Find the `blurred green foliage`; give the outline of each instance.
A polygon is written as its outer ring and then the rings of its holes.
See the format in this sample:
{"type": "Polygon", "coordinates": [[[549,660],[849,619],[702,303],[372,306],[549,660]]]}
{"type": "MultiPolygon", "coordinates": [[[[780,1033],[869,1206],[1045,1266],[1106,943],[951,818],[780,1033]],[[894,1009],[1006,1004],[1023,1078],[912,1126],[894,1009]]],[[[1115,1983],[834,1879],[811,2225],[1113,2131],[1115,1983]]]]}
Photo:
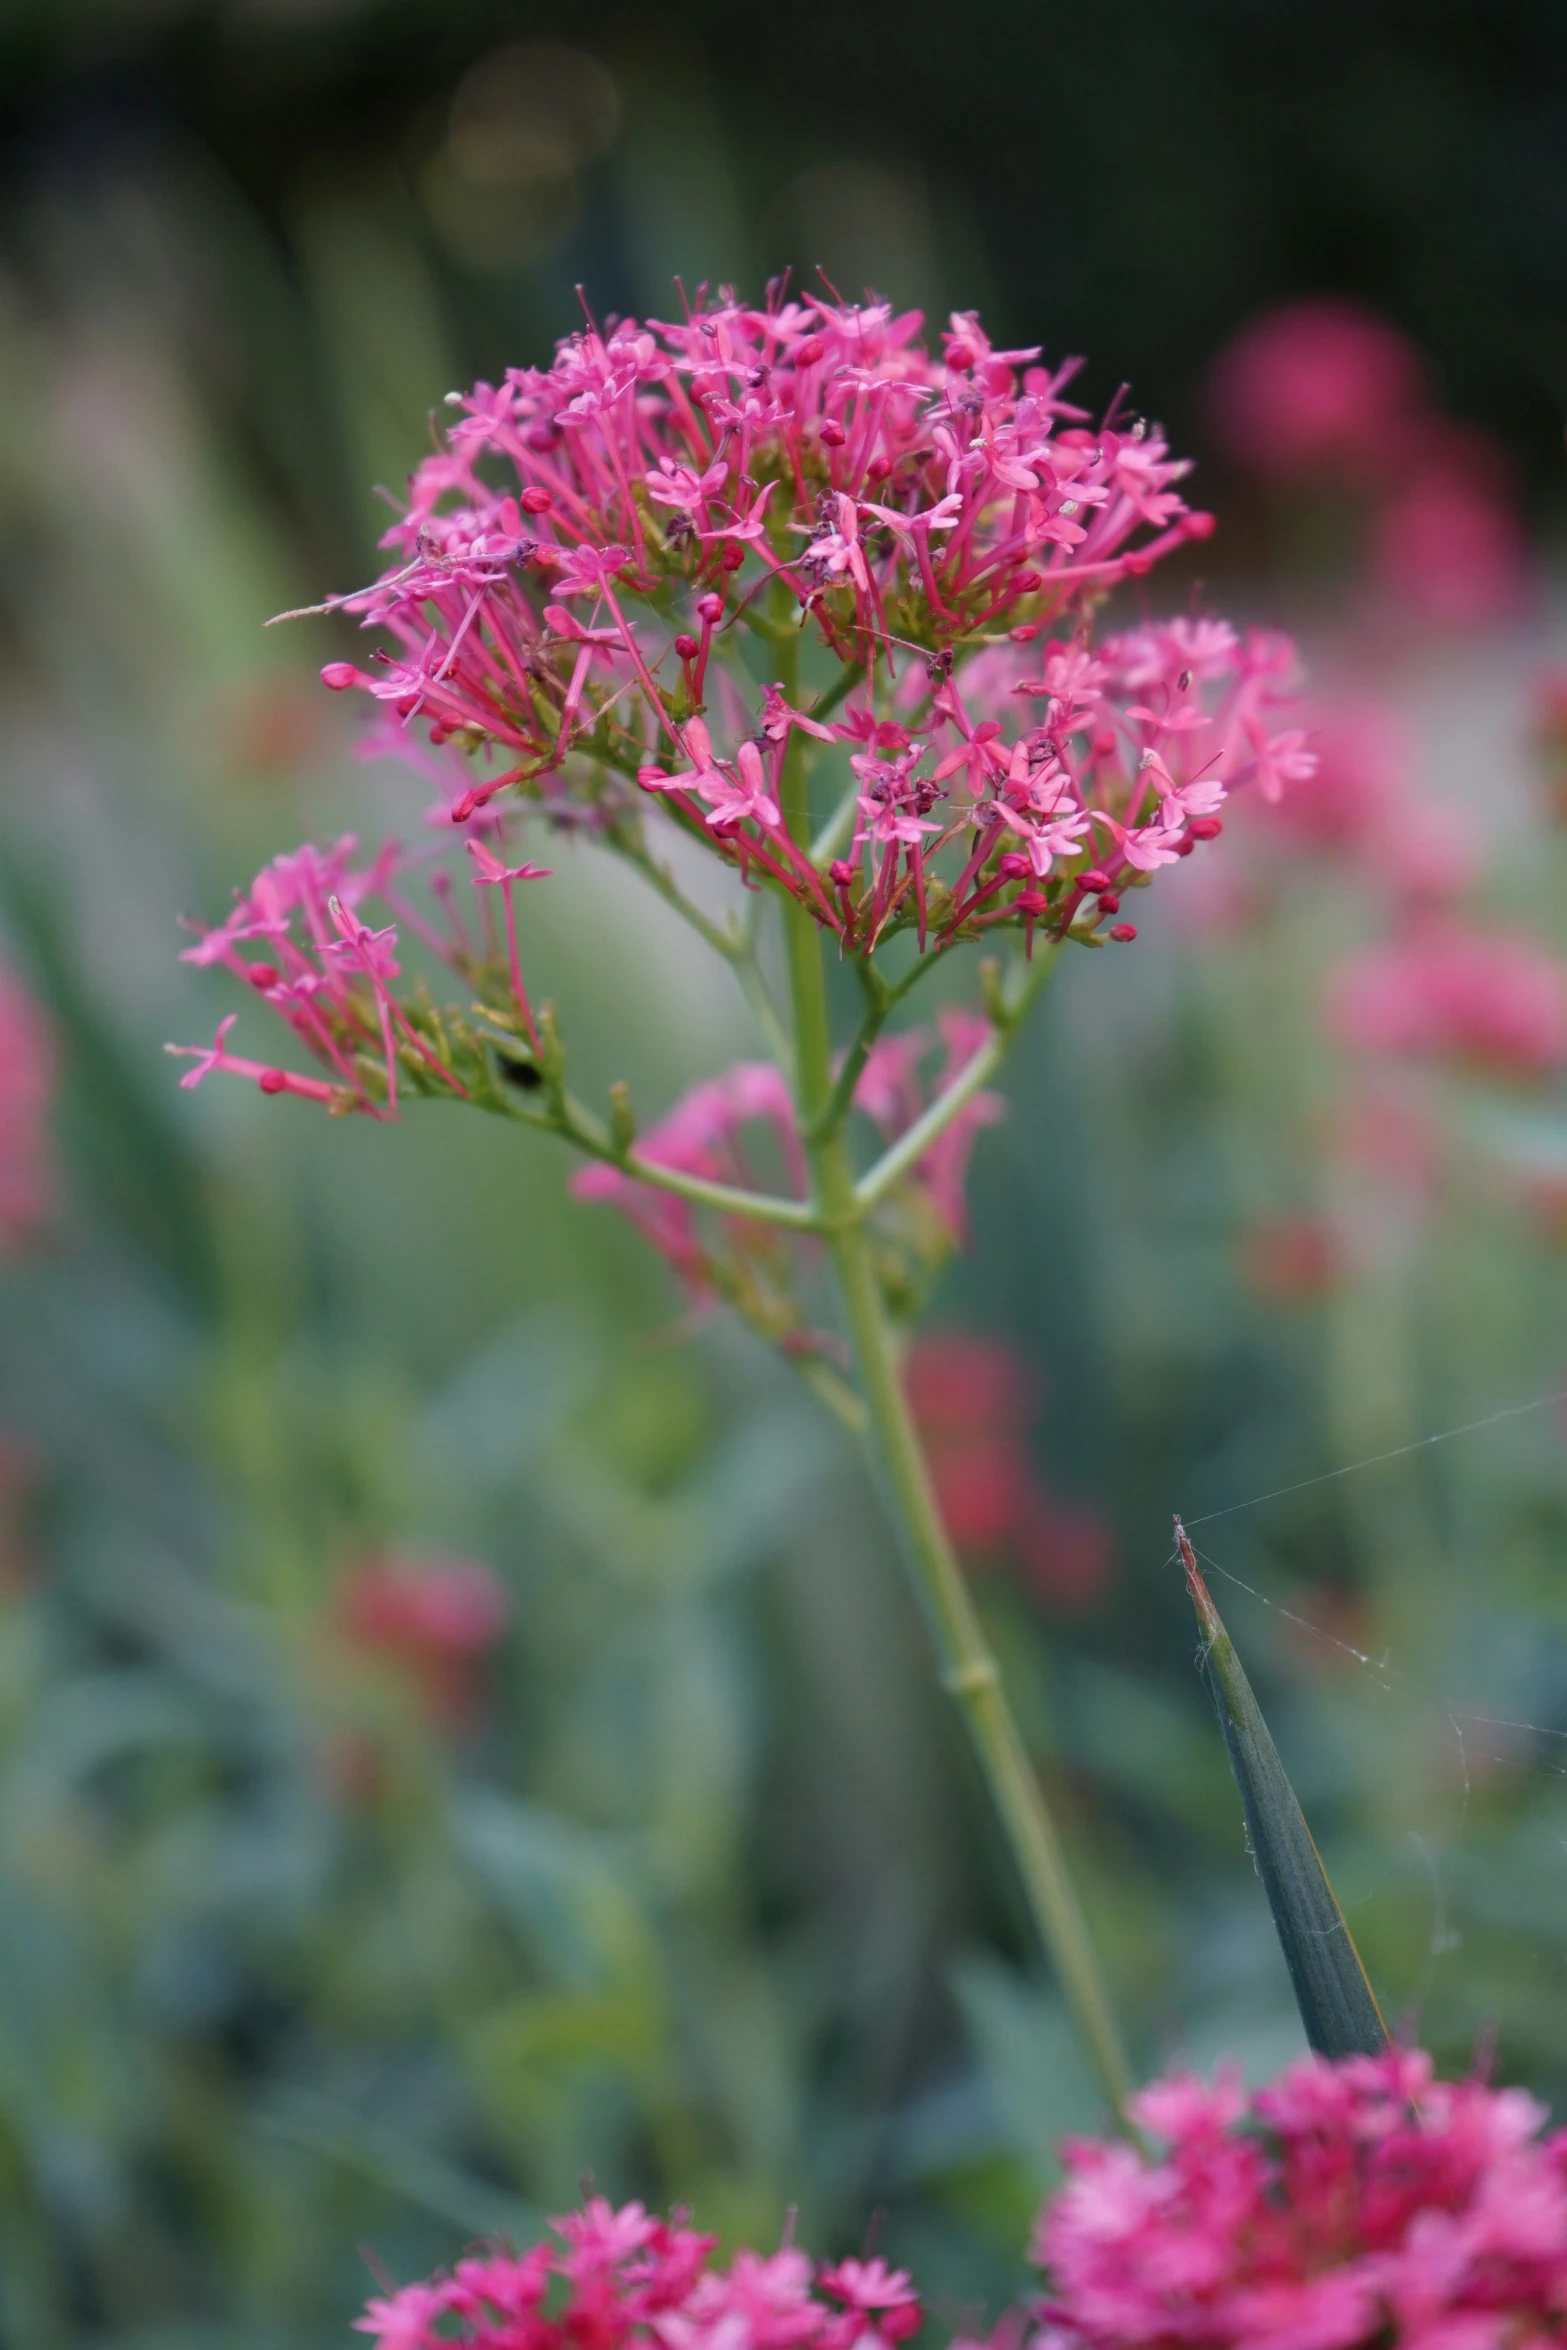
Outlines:
{"type": "MultiPolygon", "coordinates": [[[[326,1123],[238,1088],[180,1094],[161,1042],[206,1036],[227,995],[177,963],[178,925],[295,838],[385,821],[313,672],[333,633],[261,633],[266,614],[358,580],[374,555],[374,480],[398,481],[443,390],[495,345],[525,356],[566,323],[578,263],[657,304],[669,269],[737,269],[754,254],[720,87],[692,53],[623,21],[612,53],[625,113],[607,155],[571,178],[569,235],[524,172],[501,259],[346,110],[333,169],[320,142],[258,200],[213,144],[121,104],[43,129],[10,198],[0,290],[0,926],[60,1034],[59,1214],[0,1287],[6,1541],[0,1644],[0,2331],[8,2344],[302,2345],[341,2339],[376,2260],[402,2277],[570,2201],[586,2172],[608,2191],[688,2201],[727,2237],[771,2241],[796,2202],[805,2242],[851,2247],[874,2221],[932,2291],[942,2325],[999,2308],[1059,2134],[1096,2118],[853,1457],[804,1395],[733,1333],[674,1329],[678,1303],[616,1220],[566,1202],[560,1158],[431,1107],[392,1131],[326,1123]],[[355,1560],[384,1549],[474,1554],[504,1575],[514,1617],[459,1728],[432,1722],[414,1682],[345,1639],[337,1596],[355,1560]]],[[[1300,2039],[1167,1554],[1175,1502],[1215,1564],[1279,1604],[1217,1586],[1386,2007],[1457,2063],[1495,2026],[1506,2071],[1563,2092],[1567,1497],[1557,1421],[1543,1413],[1201,1526],[1199,1518],[1560,1383],[1563,1254],[1518,1207],[1516,1118],[1481,1087],[1443,1099],[1443,1173],[1425,1207],[1358,1173],[1331,1137],[1345,1077],[1318,1033],[1321,970],[1369,915],[1307,869],[1247,923],[1208,939],[1156,908],[1135,953],[1074,963],[1017,1058],[1012,1124],[980,1154],[973,1254],[947,1278],[940,1314],[1011,1338],[1038,1376],[1048,1471],[1113,1523],[1120,1572],[1097,1610],[1064,1622],[998,1574],[985,1601],[1040,1769],[1048,1774],[1141,2057],[1281,2059],[1300,2039]],[[1247,1234],[1282,1212],[1336,1217],[1369,1240],[1357,1277],[1285,1307],[1242,1277],[1247,1234]]],[[[633,1070],[650,1104],[750,1043],[739,1006],[657,907],[569,856],[530,938],[530,964],[564,1002],[587,1086],[633,1070]]],[[[984,240],[940,190],[920,210],[873,176],[796,187],[776,236],[853,216],[919,294],[985,298],[984,240]]],[[[1512,893],[1560,935],[1560,851],[1516,810],[1501,833],[1512,893]]],[[[824,114],[801,169],[839,170],[824,114]]],[[[317,12],[324,51],[354,34],[346,10],[317,12]]],[[[1548,1102],[1530,1147],[1561,1151],[1548,1102]]]]}

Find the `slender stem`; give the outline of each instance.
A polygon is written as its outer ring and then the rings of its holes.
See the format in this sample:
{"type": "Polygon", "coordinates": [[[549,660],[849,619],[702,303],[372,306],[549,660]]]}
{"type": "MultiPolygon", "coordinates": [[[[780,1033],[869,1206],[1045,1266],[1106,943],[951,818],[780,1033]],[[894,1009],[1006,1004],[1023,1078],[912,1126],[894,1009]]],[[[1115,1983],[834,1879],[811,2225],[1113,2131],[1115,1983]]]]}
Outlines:
{"type": "MultiPolygon", "coordinates": [[[[825,1121],[833,1090],[825,976],[817,927],[805,907],[791,903],[784,908],[796,1038],[796,1091],[813,1179],[813,1205],[825,1230],[855,1355],[868,1419],[867,1442],[903,1539],[904,1556],[929,1622],[944,1685],[964,1715],[975,1753],[1018,1869],[1033,1919],[1114,2110],[1122,2111],[1133,2085],[1088,1928],[1065,1864],[1057,1833],[1013,1719],[996,1664],[940,1515],[918,1434],[905,1398],[864,1221],[870,1202],[855,1187],[842,1126],[825,1121]]],[[[975,1059],[986,1066],[957,1080],[966,1099],[1000,1058],[1008,1032],[1034,988],[1026,985],[998,1018],[992,1042],[975,1059]]],[[[809,817],[803,762],[791,757],[781,790],[785,817],[797,841],[807,836],[809,817]]]]}
{"type": "MultiPolygon", "coordinates": [[[[863,1225],[855,1221],[830,1230],[829,1243],[842,1294],[870,1421],[872,1446],[935,1641],[943,1684],[962,1712],[986,1783],[1014,1858],[1034,1922],[1114,2110],[1122,2112],[1133,2088],[1131,2076],[1089,1931],[1046,1802],[1024,1747],[973,1602],[940,1516],[918,1434],[904,1394],[863,1225]]],[[[843,1143],[840,1135],[819,1146],[823,1158],[842,1161],[843,1143]]]]}

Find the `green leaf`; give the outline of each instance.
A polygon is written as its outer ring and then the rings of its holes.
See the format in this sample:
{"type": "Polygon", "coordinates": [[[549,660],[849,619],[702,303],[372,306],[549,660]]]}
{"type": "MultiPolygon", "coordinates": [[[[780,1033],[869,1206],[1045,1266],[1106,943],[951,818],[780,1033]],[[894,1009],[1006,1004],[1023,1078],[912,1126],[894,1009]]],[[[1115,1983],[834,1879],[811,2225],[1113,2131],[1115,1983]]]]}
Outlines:
{"type": "Polygon", "coordinates": [[[1242,1666],[1207,1589],[1183,1526],[1176,1518],[1176,1538],[1203,1641],[1200,1668],[1208,1677],[1242,1802],[1251,1849],[1266,1892],[1309,2043],[1324,2057],[1381,2052],[1388,2044],[1387,2028],[1341,1909],[1242,1666]]]}

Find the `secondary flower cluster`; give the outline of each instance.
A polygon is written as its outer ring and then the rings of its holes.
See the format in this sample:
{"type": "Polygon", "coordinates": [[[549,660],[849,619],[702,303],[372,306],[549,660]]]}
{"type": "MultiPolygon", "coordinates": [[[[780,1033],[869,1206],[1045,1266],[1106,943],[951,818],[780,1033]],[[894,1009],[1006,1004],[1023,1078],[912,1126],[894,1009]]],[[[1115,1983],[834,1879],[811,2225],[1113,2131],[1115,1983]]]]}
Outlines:
{"type": "MultiPolygon", "coordinates": [[[[571,1179],[574,1195],[615,1205],[679,1274],[696,1303],[724,1297],[772,1342],[795,1354],[820,1353],[829,1342],[806,1321],[797,1295],[803,1239],[737,1215],[713,1214],[605,1164],[588,1164],[571,1179]]],[[[785,1193],[804,1199],[808,1180],[797,1112],[788,1084],[774,1063],[744,1062],[690,1090],[638,1143],[639,1158],[656,1166],[747,1190],[764,1189],[757,1147],[777,1161],[785,1193]]],[[[908,1132],[934,1095],[944,1094],[991,1039],[987,1020],[946,1008],[934,1029],[918,1027],[881,1039],[869,1052],[853,1091],[854,1106],[889,1144],[908,1132]],[[938,1044],[942,1055],[934,1086],[927,1080],[926,1066],[938,1044]]],[[[966,1101],[905,1175],[889,1205],[888,1241],[910,1265],[930,1271],[966,1237],[965,1184],[977,1132],[1003,1115],[1001,1096],[981,1089],[966,1101]]]]}
{"type": "Polygon", "coordinates": [[[189,1090],[216,1070],[249,1077],[267,1094],[289,1092],[340,1109],[395,1115],[400,1071],[420,1087],[467,1098],[492,1088],[490,1070],[477,1053],[453,1051],[458,1042],[427,1006],[400,998],[391,985],[400,975],[398,921],[471,986],[480,983],[489,965],[506,974],[520,1037],[536,1052],[537,1032],[521,973],[512,892],[514,882],[548,877],[531,864],[508,865],[484,840],[470,835],[466,845],[485,910],[477,924],[469,924],[456,903],[449,876],[438,870],[429,877],[436,918],[421,912],[403,886],[408,874],[426,861],[389,841],[369,864],[355,863],[358,841],[346,835],[326,850],[307,844],[270,862],[237,900],[229,916],[183,952],[186,962],[226,967],[275,1012],[329,1074],[308,1077],[231,1052],[226,1041],[237,1015],[224,1017],[212,1048],[170,1047],[194,1063],[180,1081],[189,1090]],[[373,905],[399,919],[373,928],[360,911],[373,905]],[[493,908],[497,892],[504,908],[499,926],[493,908]],[[466,1059],[467,1083],[453,1064],[466,1059]]]}
{"type": "Polygon", "coordinates": [[[1066,2149],[1067,2182],[1042,2213],[1032,2250],[1050,2283],[1035,2342],[1040,2350],[1354,2350],[1357,2345],[1408,2343],[1444,2350],[1560,2340],[1567,2317],[1567,2132],[1540,2138],[1545,2111],[1521,2091],[1436,2082],[1424,2054],[1396,2050],[1378,2058],[1305,2059],[1249,2098],[1235,2076],[1208,2085],[1189,2075],[1153,2084],[1133,2102],[1133,2117],[1164,2149],[1151,2158],[1127,2143],[1076,2142],[1066,2149]]]}
{"type": "Polygon", "coordinates": [[[805,2253],[789,2245],[769,2256],[741,2250],[726,2268],[711,2260],[718,2239],[695,2232],[677,2217],[665,2223],[634,2202],[618,2209],[598,2197],[552,2224],[562,2244],[540,2243],[520,2255],[496,2250],[469,2256],[445,2276],[410,2285],[372,2302],[356,2327],[390,2350],[560,2350],[627,2350],[630,2345],[656,2350],[891,2350],[919,2328],[923,2313],[907,2275],[873,2259],[816,2268],[805,2253]]]}

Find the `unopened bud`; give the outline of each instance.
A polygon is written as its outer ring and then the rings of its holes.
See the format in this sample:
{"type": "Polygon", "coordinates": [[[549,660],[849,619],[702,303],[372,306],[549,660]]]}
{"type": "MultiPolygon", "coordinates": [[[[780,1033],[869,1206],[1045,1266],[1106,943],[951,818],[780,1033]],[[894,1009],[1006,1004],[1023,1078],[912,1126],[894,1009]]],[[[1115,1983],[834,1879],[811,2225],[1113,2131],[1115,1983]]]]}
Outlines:
{"type": "Polygon", "coordinates": [[[1113,732],[1102,731],[1093,736],[1090,747],[1092,755],[1096,758],[1107,758],[1115,754],[1117,747],[1117,738],[1113,732]]]}
{"type": "Polygon", "coordinates": [[[629,1084],[624,1080],[617,1080],[608,1087],[610,1143],[618,1156],[623,1158],[632,1150],[636,1137],[636,1122],[631,1104],[629,1084]]]}
{"type": "Polygon", "coordinates": [[[1187,835],[1178,842],[1175,847],[1176,856],[1184,858],[1192,854],[1197,844],[1191,836],[1187,835]]]}
{"type": "Polygon", "coordinates": [[[1212,513],[1199,510],[1190,513],[1184,518],[1181,527],[1183,536],[1192,540],[1203,540],[1211,536],[1216,527],[1216,518],[1212,513]]]}
{"type": "Polygon", "coordinates": [[[1189,820],[1188,829],[1191,836],[1197,840],[1204,841],[1216,838],[1222,833],[1223,825],[1222,820],[1216,816],[1197,816],[1189,820]]]}
{"type": "Polygon", "coordinates": [[[1118,894],[1113,891],[1101,892],[1097,901],[1099,914],[1104,915],[1113,915],[1120,910],[1121,900],[1118,894]]]}
{"type": "Polygon", "coordinates": [[[248,966],[246,974],[249,984],[261,992],[277,986],[280,974],[277,966],[268,962],[258,961],[248,966]]]}
{"type": "Polygon", "coordinates": [[[1114,924],[1108,933],[1109,938],[1118,943],[1129,943],[1137,938],[1136,926],[1128,922],[1114,924]]]}
{"type": "Polygon", "coordinates": [[[531,514],[540,514],[550,511],[554,502],[552,491],[541,485],[532,485],[522,491],[519,502],[523,510],[531,514]]]}
{"type": "Polygon", "coordinates": [[[827,419],[820,427],[820,439],[823,446],[835,449],[844,446],[847,438],[843,425],[834,419],[827,419]]]}
{"type": "Polygon", "coordinates": [[[1042,575],[1036,569],[1028,568],[1014,576],[1013,589],[1020,594],[1033,593],[1043,585],[1042,575]]]}
{"type": "Polygon", "coordinates": [[[332,662],[324,665],[320,673],[322,682],[331,690],[340,691],[349,689],[359,681],[360,673],[353,664],[346,662],[332,662]]]}
{"type": "Polygon", "coordinates": [[[674,648],[681,661],[689,661],[698,657],[700,650],[699,642],[687,634],[682,633],[674,639],[674,648]]]}
{"type": "Polygon", "coordinates": [[[820,360],[826,351],[825,338],[818,334],[805,337],[795,348],[792,356],[795,366],[810,366],[820,360]]]}
{"type": "Polygon", "coordinates": [[[259,1089],[263,1094],[276,1095],[286,1090],[287,1082],[283,1072],[275,1068],[266,1068],[259,1073],[257,1081],[259,1089]]]}
{"type": "Polygon", "coordinates": [[[841,890],[851,887],[855,877],[855,868],[849,860],[843,858],[833,859],[829,867],[829,877],[835,887],[841,890]]]}
{"type": "Polygon", "coordinates": [[[1016,852],[1009,852],[1002,855],[998,862],[997,873],[1004,880],[1021,879],[1031,871],[1030,861],[1027,856],[1016,852]]]}
{"type": "Polygon", "coordinates": [[[696,607],[698,617],[706,625],[710,627],[716,624],[721,617],[724,609],[724,601],[721,595],[713,591],[708,591],[698,601],[696,607]]]}
{"type": "Polygon", "coordinates": [[[468,820],[480,803],[480,795],[478,791],[470,788],[459,796],[453,804],[451,812],[451,822],[455,825],[460,825],[468,820]]]}
{"type": "Polygon", "coordinates": [[[1012,628],[1009,633],[1011,641],[1021,644],[1028,644],[1035,640],[1040,632],[1041,623],[1026,623],[1012,628]]]}
{"type": "Polygon", "coordinates": [[[743,564],[745,557],[743,548],[735,543],[725,548],[721,560],[722,569],[729,572],[737,571],[743,564]]]}
{"type": "Polygon", "coordinates": [[[1076,877],[1076,886],[1088,893],[1099,893],[1112,887],[1110,875],[1097,868],[1090,868],[1076,877]]]}
{"type": "Polygon", "coordinates": [[[1036,917],[1048,909],[1048,900],[1044,892],[1037,888],[1031,888],[1020,893],[1013,902],[1014,910],[1030,917],[1036,917]]]}

